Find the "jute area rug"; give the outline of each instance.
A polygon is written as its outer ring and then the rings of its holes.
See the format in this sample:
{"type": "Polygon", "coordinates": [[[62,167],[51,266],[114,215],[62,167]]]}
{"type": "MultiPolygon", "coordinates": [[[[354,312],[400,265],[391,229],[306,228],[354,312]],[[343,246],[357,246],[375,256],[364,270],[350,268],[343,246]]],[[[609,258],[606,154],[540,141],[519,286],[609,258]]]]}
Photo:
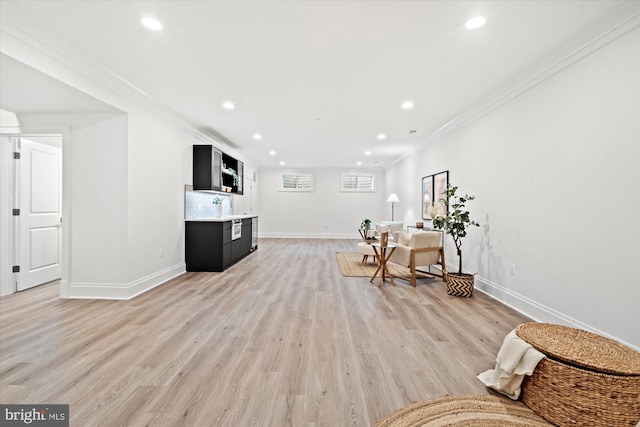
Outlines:
{"type": "MultiPolygon", "coordinates": [[[[378,264],[373,262],[373,257],[369,255],[368,261],[364,266],[362,263],[363,254],[354,253],[343,253],[337,252],[336,255],[342,275],[349,277],[371,277],[375,272],[378,264]]],[[[388,263],[387,266],[389,271],[393,276],[402,277],[410,277],[411,273],[409,269],[393,263],[388,263]]],[[[426,273],[417,272],[416,278],[433,278],[436,276],[426,273]]]]}
{"type": "Polygon", "coordinates": [[[499,427],[507,426],[540,427],[552,426],[521,402],[512,401],[504,397],[480,395],[476,396],[468,395],[466,396],[446,396],[417,402],[392,413],[379,422],[375,427],[417,427],[466,426],[499,427]]]}

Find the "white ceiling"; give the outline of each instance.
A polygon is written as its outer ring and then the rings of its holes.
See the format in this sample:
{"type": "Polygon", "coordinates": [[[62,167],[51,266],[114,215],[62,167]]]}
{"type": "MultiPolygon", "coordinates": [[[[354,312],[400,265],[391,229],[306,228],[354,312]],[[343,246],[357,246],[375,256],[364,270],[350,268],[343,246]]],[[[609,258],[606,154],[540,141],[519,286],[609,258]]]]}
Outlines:
{"type": "Polygon", "coordinates": [[[93,1],[1,1],[6,7],[2,19],[9,23],[19,10],[51,43],[60,42],[72,47],[79,57],[90,58],[140,89],[198,129],[208,130],[261,166],[276,166],[283,160],[289,168],[320,167],[368,168],[383,166],[421,146],[432,133],[528,69],[548,53],[620,5],[622,1],[550,1],[93,1]],[[139,25],[141,18],[150,14],[164,24],[162,32],[153,32],[139,25]],[[465,21],[476,15],[486,16],[487,24],[478,30],[465,30],[465,21]],[[409,98],[416,104],[410,112],[400,108],[400,103],[409,98]],[[237,105],[234,111],[223,110],[222,101],[231,100],[237,105]],[[376,134],[385,132],[387,139],[379,142],[376,134]],[[252,138],[254,132],[263,135],[259,142],[252,138]]]}

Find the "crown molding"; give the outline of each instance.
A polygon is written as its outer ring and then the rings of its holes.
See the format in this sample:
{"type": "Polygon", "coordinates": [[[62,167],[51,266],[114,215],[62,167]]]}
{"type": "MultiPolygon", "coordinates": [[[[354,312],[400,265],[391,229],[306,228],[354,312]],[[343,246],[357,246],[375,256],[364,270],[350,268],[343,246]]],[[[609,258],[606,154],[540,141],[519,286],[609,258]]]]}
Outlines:
{"type": "Polygon", "coordinates": [[[114,103],[103,99],[80,85],[71,83],[64,77],[70,74],[78,76],[116,96],[141,108],[193,135],[195,139],[218,147],[226,152],[234,151],[230,146],[210,135],[201,131],[169,108],[160,103],[143,90],[91,56],[79,53],[71,44],[42,28],[12,2],[3,2],[3,16],[0,20],[0,52],[41,71],[43,66],[50,64],[44,72],[50,76],[109,104],[114,103]],[[6,21],[6,16],[11,16],[12,22],[6,21]],[[35,54],[23,54],[26,50],[35,54]]]}
{"type": "Polygon", "coordinates": [[[482,99],[432,133],[418,146],[392,161],[391,166],[441,141],[446,137],[474,122],[537,86],[577,62],[640,26],[640,2],[636,0],[629,0],[551,52],[546,55],[525,71],[492,93],[482,99]]]}

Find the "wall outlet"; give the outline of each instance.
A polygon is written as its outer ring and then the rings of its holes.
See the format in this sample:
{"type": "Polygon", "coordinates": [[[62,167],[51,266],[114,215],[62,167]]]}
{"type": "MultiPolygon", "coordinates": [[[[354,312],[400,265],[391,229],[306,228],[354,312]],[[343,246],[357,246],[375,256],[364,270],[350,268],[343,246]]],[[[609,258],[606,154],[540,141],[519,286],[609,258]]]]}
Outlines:
{"type": "Polygon", "coordinates": [[[511,266],[511,275],[515,276],[516,274],[516,267],[514,263],[511,263],[510,268],[511,266]]]}

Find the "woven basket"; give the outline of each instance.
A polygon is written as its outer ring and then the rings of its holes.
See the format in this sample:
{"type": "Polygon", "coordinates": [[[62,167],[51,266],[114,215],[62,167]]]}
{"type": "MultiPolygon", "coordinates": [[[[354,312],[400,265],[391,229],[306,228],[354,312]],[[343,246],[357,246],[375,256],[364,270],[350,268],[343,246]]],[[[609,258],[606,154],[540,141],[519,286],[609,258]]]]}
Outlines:
{"type": "Polygon", "coordinates": [[[447,293],[448,295],[464,297],[471,297],[473,291],[474,285],[474,276],[476,275],[468,274],[449,273],[444,269],[443,274],[445,281],[447,285],[447,293]]]}
{"type": "Polygon", "coordinates": [[[392,413],[377,423],[375,427],[440,427],[447,426],[470,427],[554,427],[520,402],[514,402],[504,397],[492,396],[484,396],[463,395],[459,396],[446,396],[429,399],[411,404],[392,413]]]}
{"type": "Polygon", "coordinates": [[[516,332],[520,338],[528,342],[547,356],[539,363],[530,377],[525,377],[522,386],[521,398],[523,403],[544,419],[559,426],[636,426],[640,419],[640,354],[612,340],[589,332],[557,325],[529,323],[517,326],[516,332]]]}

